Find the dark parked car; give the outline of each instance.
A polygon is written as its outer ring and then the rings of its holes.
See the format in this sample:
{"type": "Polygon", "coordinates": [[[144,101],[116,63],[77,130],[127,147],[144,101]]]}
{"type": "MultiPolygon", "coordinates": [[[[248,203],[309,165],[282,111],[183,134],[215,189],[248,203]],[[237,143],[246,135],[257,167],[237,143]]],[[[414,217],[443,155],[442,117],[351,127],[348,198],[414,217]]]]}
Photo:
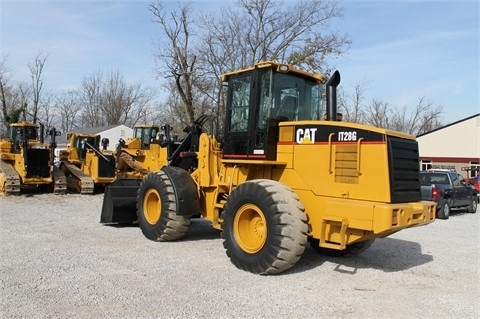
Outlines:
{"type": "Polygon", "coordinates": [[[468,183],[466,181],[461,175],[454,171],[438,170],[420,171],[420,178],[422,199],[437,202],[437,210],[436,217],[442,219],[448,219],[450,215],[450,210],[465,210],[471,213],[475,213],[477,209],[478,197],[478,191],[468,183]]]}

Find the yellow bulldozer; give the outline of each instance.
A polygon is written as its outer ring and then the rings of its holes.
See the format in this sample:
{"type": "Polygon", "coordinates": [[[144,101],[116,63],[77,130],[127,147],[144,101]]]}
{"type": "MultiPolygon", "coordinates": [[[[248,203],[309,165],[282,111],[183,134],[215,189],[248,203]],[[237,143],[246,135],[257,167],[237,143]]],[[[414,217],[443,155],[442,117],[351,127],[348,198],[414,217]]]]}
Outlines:
{"type": "Polygon", "coordinates": [[[66,183],[64,174],[54,164],[55,137],[61,133],[52,128],[46,134],[50,135],[52,140],[49,144],[44,141],[44,125],[25,122],[19,123],[13,123],[9,125],[8,136],[0,141],[0,194],[4,194],[9,195],[22,193],[20,192],[26,190],[64,194],[66,191],[66,183]]]}
{"type": "Polygon", "coordinates": [[[228,88],[225,127],[222,142],[203,130],[201,123],[196,122],[191,126],[187,137],[170,158],[169,163],[156,172],[149,173],[140,183],[134,197],[112,197],[105,193],[101,221],[106,224],[138,220],[139,227],[147,238],[154,241],[170,241],[182,238],[188,230],[191,218],[200,216],[211,223],[213,228],[220,230],[227,256],[237,268],[259,274],[276,274],[291,268],[300,258],[307,244],[322,252],[357,253],[369,247],[375,238],[385,237],[406,228],[428,224],[435,220],[435,203],[421,200],[419,176],[419,158],[418,145],[414,136],[377,127],[339,121],[337,116],[336,89],[341,80],[338,70],[328,79],[321,75],[312,74],[278,62],[261,62],[251,67],[222,75],[222,80],[228,88]],[[327,111],[324,121],[320,109],[324,90],[327,111]],[[130,216],[122,209],[132,209],[130,216]]]}
{"type": "Polygon", "coordinates": [[[94,134],[87,134],[71,132],[66,136],[69,143],[66,150],[60,151],[60,162],[59,166],[61,170],[65,175],[67,180],[67,189],[72,192],[84,194],[90,194],[94,193],[95,189],[99,190],[113,182],[116,178],[115,169],[115,158],[113,152],[106,149],[109,141],[105,138],[100,141],[100,135],[94,134]],[[100,151],[100,142],[102,148],[100,151]]]}

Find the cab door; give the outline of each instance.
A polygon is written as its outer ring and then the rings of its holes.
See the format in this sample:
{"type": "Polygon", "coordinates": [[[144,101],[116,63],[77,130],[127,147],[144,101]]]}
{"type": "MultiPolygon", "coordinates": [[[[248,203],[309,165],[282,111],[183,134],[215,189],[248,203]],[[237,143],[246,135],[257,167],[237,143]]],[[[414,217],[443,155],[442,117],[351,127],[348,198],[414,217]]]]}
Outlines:
{"type": "Polygon", "coordinates": [[[225,135],[223,148],[224,150],[223,154],[224,158],[237,158],[267,160],[275,160],[278,137],[278,119],[272,118],[271,113],[271,109],[273,101],[272,90],[272,69],[258,69],[232,76],[229,81],[229,88],[227,104],[227,117],[225,135]]]}
{"type": "Polygon", "coordinates": [[[251,133],[249,137],[249,157],[255,159],[272,160],[276,160],[276,154],[278,138],[278,124],[280,120],[272,116],[272,110],[274,102],[273,75],[270,69],[260,69],[255,73],[254,84],[255,90],[251,100],[254,107],[251,111],[252,115],[249,124],[249,129],[251,133]]]}
{"type": "Polygon", "coordinates": [[[466,184],[466,183],[462,176],[457,173],[451,173],[449,174],[452,180],[452,184],[455,198],[455,206],[465,206],[470,204],[470,202],[469,197],[471,193],[470,186],[466,184]]]}
{"type": "Polygon", "coordinates": [[[224,158],[247,158],[249,153],[250,145],[249,146],[250,136],[249,128],[251,105],[252,107],[252,72],[248,72],[246,73],[233,76],[232,77],[229,82],[227,102],[227,113],[224,142],[224,158]]]}

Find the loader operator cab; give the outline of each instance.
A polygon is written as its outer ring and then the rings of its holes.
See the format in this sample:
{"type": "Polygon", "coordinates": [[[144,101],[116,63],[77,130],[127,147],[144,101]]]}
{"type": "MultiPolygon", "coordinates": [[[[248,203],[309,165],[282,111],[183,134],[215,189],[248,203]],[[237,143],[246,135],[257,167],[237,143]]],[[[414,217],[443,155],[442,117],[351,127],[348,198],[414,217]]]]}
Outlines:
{"type": "Polygon", "coordinates": [[[227,114],[224,143],[224,158],[275,160],[276,144],[278,140],[278,123],[282,121],[320,120],[321,85],[326,81],[322,76],[309,74],[286,65],[274,62],[265,62],[254,67],[222,75],[222,81],[227,83],[228,90],[227,97],[227,114]]]}
{"type": "Polygon", "coordinates": [[[141,149],[146,150],[150,148],[150,143],[158,141],[159,129],[159,127],[155,126],[149,126],[139,125],[134,127],[133,138],[137,138],[140,139],[141,143],[141,149]]]}

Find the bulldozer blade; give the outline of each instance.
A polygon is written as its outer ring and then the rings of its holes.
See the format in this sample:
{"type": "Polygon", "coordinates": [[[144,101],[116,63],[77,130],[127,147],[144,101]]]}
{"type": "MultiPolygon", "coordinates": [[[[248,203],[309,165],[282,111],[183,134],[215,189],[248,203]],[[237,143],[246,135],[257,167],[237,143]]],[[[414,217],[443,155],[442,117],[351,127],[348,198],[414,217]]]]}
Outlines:
{"type": "Polygon", "coordinates": [[[105,190],[100,223],[108,224],[115,223],[132,223],[137,220],[136,209],[136,201],[137,193],[141,181],[134,179],[116,179],[114,182],[107,186],[105,190]]]}

